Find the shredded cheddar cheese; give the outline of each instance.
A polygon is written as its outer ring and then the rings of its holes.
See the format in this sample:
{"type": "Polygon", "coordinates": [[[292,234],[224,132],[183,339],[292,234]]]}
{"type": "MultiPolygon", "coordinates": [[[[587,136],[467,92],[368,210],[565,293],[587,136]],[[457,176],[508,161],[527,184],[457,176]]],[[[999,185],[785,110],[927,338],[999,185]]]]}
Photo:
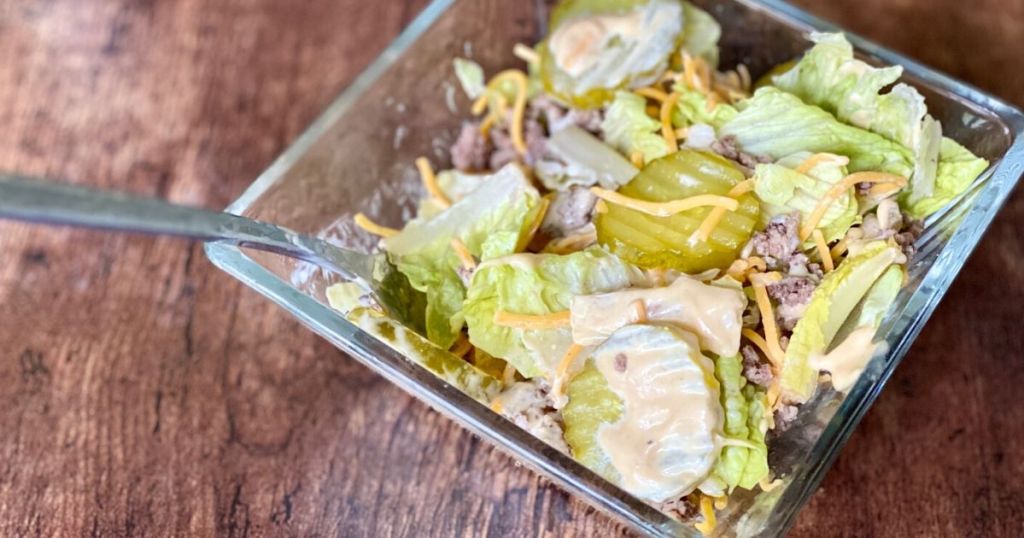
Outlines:
{"type": "Polygon", "coordinates": [[[715,529],[717,525],[714,509],[712,497],[705,495],[701,495],[700,506],[700,511],[703,518],[702,522],[695,524],[695,528],[705,536],[710,535],[715,529]]]}
{"type": "Polygon", "coordinates": [[[717,510],[723,510],[728,507],[729,502],[729,497],[724,495],[723,496],[715,498],[714,503],[714,508],[717,510]]]}
{"type": "MultiPolygon", "coordinates": [[[[719,224],[726,214],[726,209],[719,207],[714,207],[701,224],[693,236],[701,242],[707,242],[713,231],[719,224]]],[[[737,198],[742,195],[751,192],[754,187],[753,181],[749,179],[740,182],[731,189],[727,195],[732,198],[737,198]]]]}
{"type": "Polygon", "coordinates": [[[633,311],[633,324],[642,323],[646,323],[648,320],[647,310],[643,299],[638,299],[630,303],[630,307],[633,311]]]}
{"type": "Polygon", "coordinates": [[[746,260],[740,259],[735,259],[726,271],[726,274],[738,281],[743,282],[746,277],[746,272],[749,268],[749,264],[746,260]]]}
{"type": "Polygon", "coordinates": [[[505,367],[503,371],[502,379],[503,383],[506,387],[511,385],[515,380],[516,368],[510,363],[506,363],[505,367]]]}
{"type": "Polygon", "coordinates": [[[556,397],[561,395],[563,391],[565,381],[570,368],[582,351],[583,347],[573,342],[560,360],[556,368],[555,379],[552,385],[552,392],[556,397]]]}
{"type": "Polygon", "coordinates": [[[468,340],[463,334],[460,334],[458,339],[449,352],[459,357],[463,357],[472,347],[471,343],[468,340]]]}
{"type": "Polygon", "coordinates": [[[362,213],[357,213],[353,218],[354,223],[359,227],[372,234],[386,238],[396,236],[401,231],[380,225],[372,221],[362,213]]]}
{"type": "Polygon", "coordinates": [[[526,108],[528,87],[528,80],[526,76],[522,71],[511,69],[498,73],[488,84],[488,89],[492,90],[504,80],[509,79],[513,81],[517,87],[516,97],[513,106],[513,116],[510,132],[513,144],[516,150],[521,156],[526,154],[526,146],[523,129],[525,109],[526,108]]]}
{"type": "Polygon", "coordinates": [[[751,278],[751,284],[754,291],[757,305],[760,312],[764,329],[766,346],[769,352],[769,358],[777,367],[781,367],[785,355],[779,343],[779,338],[780,334],[776,322],[773,309],[763,280],[758,278],[751,278]]]}
{"type": "Polygon", "coordinates": [[[633,90],[634,94],[660,102],[666,101],[669,97],[667,93],[661,89],[654,87],[646,87],[633,90]]]}
{"type": "Polygon", "coordinates": [[[539,210],[538,211],[526,234],[520,238],[519,242],[516,247],[516,252],[522,252],[530,243],[541,226],[543,222],[552,199],[546,196],[541,198],[539,210]]]}
{"type": "Polygon", "coordinates": [[[464,243],[457,238],[452,238],[450,244],[454,252],[459,259],[460,263],[464,269],[471,271],[476,269],[477,263],[473,256],[464,243]]]}
{"type": "Polygon", "coordinates": [[[451,207],[451,202],[448,198],[442,191],[437,181],[435,173],[428,160],[424,157],[420,157],[415,160],[415,164],[420,174],[423,183],[430,196],[440,205],[445,208],[451,207]]]}
{"type": "MultiPolygon", "coordinates": [[[[766,394],[768,404],[766,412],[776,409],[778,403],[780,403],[781,389],[780,381],[776,378],[772,382],[766,394]]],[[[772,420],[774,421],[774,416],[772,416],[772,420]]]]}
{"type": "Polygon", "coordinates": [[[543,250],[545,252],[563,255],[581,250],[597,241],[596,231],[593,231],[572,235],[554,240],[547,244],[543,250]]]}
{"type": "Polygon", "coordinates": [[[684,139],[688,137],[689,131],[689,127],[683,127],[675,129],[675,135],[677,139],[684,139]]]}
{"type": "Polygon", "coordinates": [[[749,328],[744,328],[741,332],[742,335],[759,349],[762,353],[773,365],[777,367],[781,365],[776,363],[776,359],[772,354],[766,341],[760,334],[749,328]]]}
{"type": "Polygon", "coordinates": [[[662,125],[662,135],[665,140],[669,152],[676,152],[679,148],[678,141],[675,135],[675,131],[671,119],[671,114],[679,100],[680,96],[677,92],[672,92],[662,104],[660,108],[659,115],[660,121],[662,125]]]}
{"type": "Polygon", "coordinates": [[[603,214],[608,212],[608,206],[606,202],[602,199],[596,202],[594,210],[596,214],[603,214]]]}
{"type": "Polygon", "coordinates": [[[487,137],[493,127],[496,123],[498,118],[498,114],[490,114],[481,122],[479,127],[479,131],[483,136],[487,137]]]}
{"type": "Polygon", "coordinates": [[[640,151],[633,151],[630,156],[631,163],[637,168],[642,169],[645,165],[645,159],[644,154],[640,151]]]}
{"type": "Polygon", "coordinates": [[[763,272],[767,270],[767,265],[765,261],[761,257],[757,256],[750,256],[746,259],[750,265],[758,270],[758,271],[763,272]]]}
{"type": "Polygon", "coordinates": [[[535,315],[513,313],[501,310],[499,310],[494,313],[493,321],[496,325],[507,327],[523,329],[551,329],[568,327],[570,323],[570,311],[563,311],[549,314],[535,315]]]}
{"type": "Polygon", "coordinates": [[[812,236],[823,266],[825,272],[831,272],[834,268],[834,262],[826,242],[823,234],[820,229],[816,229],[812,232],[812,236]]]}
{"type": "Polygon", "coordinates": [[[825,163],[832,163],[841,166],[846,166],[849,162],[849,158],[844,156],[837,155],[829,153],[816,153],[803,161],[795,170],[802,174],[806,174],[819,165],[825,163]]]}
{"type": "Polygon", "coordinates": [[[769,492],[775,489],[783,483],[781,479],[776,478],[772,480],[769,480],[769,476],[765,476],[760,480],[758,484],[762,491],[769,492]]]}
{"type": "Polygon", "coordinates": [[[834,245],[830,251],[830,256],[834,259],[841,257],[847,250],[848,246],[846,237],[844,237],[835,245],[834,245]]]}
{"type": "Polygon", "coordinates": [[[513,48],[513,54],[520,59],[530,64],[538,64],[540,60],[540,57],[534,49],[522,43],[516,43],[513,48]]]}
{"type": "Polygon", "coordinates": [[[875,198],[884,198],[897,193],[902,189],[901,185],[894,183],[880,183],[872,186],[868,191],[868,195],[875,198]]]}
{"type": "Polygon", "coordinates": [[[497,414],[501,414],[503,410],[503,406],[499,396],[493,400],[490,404],[490,409],[497,414]]]}
{"type": "Polygon", "coordinates": [[[906,179],[898,175],[880,172],[858,172],[847,176],[831,188],[821,199],[807,220],[801,225],[800,236],[801,241],[807,240],[822,218],[830,205],[844,193],[859,183],[893,183],[902,187],[906,185],[906,179]]]}
{"type": "Polygon", "coordinates": [[[699,207],[721,207],[734,212],[738,207],[738,200],[725,196],[704,194],[667,202],[653,202],[632,198],[613,191],[594,186],[590,190],[598,197],[607,202],[647,214],[660,217],[667,217],[685,211],[699,207]]]}

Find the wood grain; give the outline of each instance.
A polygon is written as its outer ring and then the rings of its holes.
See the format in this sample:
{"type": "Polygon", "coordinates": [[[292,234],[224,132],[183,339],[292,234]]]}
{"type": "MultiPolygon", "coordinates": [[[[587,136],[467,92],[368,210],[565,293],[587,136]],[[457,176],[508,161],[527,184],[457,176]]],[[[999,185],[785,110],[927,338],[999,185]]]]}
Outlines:
{"type": "MultiPolygon", "coordinates": [[[[0,223],[0,536],[26,535],[579,536],[625,534],[622,528],[523,469],[310,334],[281,311],[209,265],[196,244],[0,223]]],[[[0,167],[165,197],[217,209],[233,199],[419,10],[426,0],[307,0],[298,4],[263,0],[0,0],[0,167]]],[[[1011,200],[797,524],[793,536],[938,535],[1015,536],[1024,534],[1024,425],[1021,315],[1023,196],[1011,200]]],[[[1024,1],[801,0],[811,10],[1017,103],[1024,104],[1024,79],[1016,50],[1024,38],[1024,1]]]]}

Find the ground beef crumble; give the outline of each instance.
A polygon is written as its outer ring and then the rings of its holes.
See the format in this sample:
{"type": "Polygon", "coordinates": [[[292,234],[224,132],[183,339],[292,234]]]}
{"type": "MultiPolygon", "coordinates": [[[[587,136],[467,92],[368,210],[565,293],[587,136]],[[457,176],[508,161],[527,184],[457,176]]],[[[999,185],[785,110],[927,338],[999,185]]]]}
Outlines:
{"type": "Polygon", "coordinates": [[[453,166],[461,172],[472,172],[485,170],[488,164],[489,150],[487,141],[480,131],[479,122],[464,122],[457,138],[450,151],[453,166]]]}
{"type": "Polygon", "coordinates": [[[800,246],[798,232],[800,221],[799,213],[775,216],[768,224],[764,231],[754,234],[752,241],[753,252],[763,258],[770,269],[778,269],[789,266],[790,260],[797,252],[800,246]]]}
{"type": "Polygon", "coordinates": [[[762,359],[758,352],[751,345],[744,345],[741,350],[743,361],[743,374],[746,379],[752,383],[764,387],[768,387],[773,380],[773,376],[770,365],[762,359]]]}
{"type": "Polygon", "coordinates": [[[736,136],[728,135],[715,140],[711,145],[710,149],[725,158],[735,162],[741,166],[749,177],[757,164],[771,163],[773,159],[763,156],[759,156],[744,152],[738,148],[736,136]]]}
{"type": "Polygon", "coordinates": [[[564,453],[569,453],[569,448],[564,439],[563,426],[558,412],[554,409],[549,397],[549,388],[545,382],[536,380],[516,383],[501,393],[496,400],[501,409],[501,414],[513,422],[519,427],[564,453]]]}
{"type": "Polygon", "coordinates": [[[778,306],[776,310],[776,319],[783,330],[791,331],[799,320],[807,306],[817,285],[816,280],[808,276],[788,276],[779,281],[767,285],[767,291],[770,297],[778,302],[778,306]]]}
{"type": "Polygon", "coordinates": [[[565,191],[557,191],[545,216],[541,229],[546,235],[553,238],[564,237],[571,235],[591,222],[592,213],[598,199],[590,190],[583,187],[574,186],[565,191]]]}
{"type": "Polygon", "coordinates": [[[699,514],[699,507],[697,503],[692,500],[690,496],[680,498],[662,503],[658,508],[661,511],[678,520],[685,522],[695,519],[699,514]]]}
{"type": "Polygon", "coordinates": [[[798,407],[794,405],[781,405],[775,410],[774,419],[775,425],[774,432],[779,433],[786,431],[793,423],[796,419],[799,411],[798,407]]]}

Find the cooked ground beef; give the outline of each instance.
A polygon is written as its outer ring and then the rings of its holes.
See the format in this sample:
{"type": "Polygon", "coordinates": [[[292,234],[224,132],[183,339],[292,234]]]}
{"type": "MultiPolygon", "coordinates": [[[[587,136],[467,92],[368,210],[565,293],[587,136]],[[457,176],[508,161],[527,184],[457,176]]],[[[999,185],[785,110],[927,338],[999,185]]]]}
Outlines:
{"type": "Polygon", "coordinates": [[[568,109],[544,94],[530,101],[527,114],[530,118],[543,121],[547,128],[548,133],[552,134],[569,126],[576,126],[595,134],[600,133],[603,114],[600,109],[589,110],[573,109],[568,109]]]}
{"type": "Polygon", "coordinates": [[[699,513],[699,505],[688,496],[663,503],[657,509],[681,521],[686,522],[696,518],[699,513]]]}
{"type": "Polygon", "coordinates": [[[748,176],[758,164],[773,162],[769,157],[753,155],[739,149],[735,136],[729,135],[720,138],[713,142],[710,147],[712,151],[724,157],[737,163],[744,168],[748,176]]]}
{"type": "MultiPolygon", "coordinates": [[[[490,166],[492,170],[498,170],[508,163],[519,161],[520,157],[513,143],[508,126],[491,128],[491,140],[494,150],[490,157],[490,166]]],[[[531,167],[543,155],[546,144],[546,135],[543,127],[536,119],[527,119],[524,123],[524,130],[523,134],[527,151],[521,162],[531,167]]]]}
{"type": "Polygon", "coordinates": [[[555,448],[565,453],[570,451],[564,439],[563,428],[557,412],[553,409],[552,404],[548,397],[549,389],[543,381],[517,382],[500,394],[497,399],[501,407],[501,414],[512,421],[521,428],[555,448]]]}
{"type": "Polygon", "coordinates": [[[913,258],[916,251],[915,241],[920,237],[924,230],[924,226],[922,220],[910,220],[906,220],[903,228],[899,232],[895,234],[894,239],[901,248],[908,261],[913,258]]]}
{"type": "Polygon", "coordinates": [[[786,431],[796,419],[798,414],[798,407],[794,405],[782,405],[777,409],[775,411],[774,418],[775,426],[774,430],[780,433],[786,431]]]}
{"type": "Polygon", "coordinates": [[[816,281],[810,277],[800,277],[788,276],[767,286],[768,295],[779,303],[776,312],[777,321],[783,330],[791,331],[804,312],[817,285],[816,281]]]}
{"type": "Polygon", "coordinates": [[[557,191],[546,214],[541,228],[544,233],[552,238],[563,237],[567,236],[591,222],[591,217],[597,198],[590,190],[583,187],[573,186],[568,191],[557,191]]]}
{"type": "Polygon", "coordinates": [[[800,218],[798,213],[776,216],[771,220],[764,231],[754,234],[752,241],[753,250],[759,256],[763,258],[770,269],[779,269],[788,266],[791,258],[796,254],[800,244],[798,233],[800,218]]]}
{"type": "Polygon", "coordinates": [[[455,143],[451,147],[450,151],[453,166],[457,169],[464,172],[484,171],[488,164],[488,148],[487,141],[480,132],[479,123],[475,122],[464,122],[455,143]]]}
{"type": "Polygon", "coordinates": [[[758,352],[751,345],[744,345],[741,350],[743,358],[743,375],[750,382],[763,387],[768,387],[773,379],[773,376],[770,365],[762,359],[758,352]]]}

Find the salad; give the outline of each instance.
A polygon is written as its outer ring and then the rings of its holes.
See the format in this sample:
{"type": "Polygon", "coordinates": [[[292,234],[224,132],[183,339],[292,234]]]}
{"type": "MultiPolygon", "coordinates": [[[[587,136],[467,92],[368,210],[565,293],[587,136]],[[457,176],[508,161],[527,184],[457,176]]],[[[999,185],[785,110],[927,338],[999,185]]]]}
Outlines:
{"type": "Polygon", "coordinates": [[[396,269],[384,284],[406,309],[398,314],[386,311],[352,283],[335,284],[328,291],[329,302],[360,327],[558,450],[660,510],[708,533],[733,491],[769,490],[779,484],[768,460],[773,436],[794,424],[802,406],[820,391],[848,392],[877,350],[875,332],[903,285],[923,219],[963,194],[989,164],[947,137],[915,88],[899,82],[901,67],[875,67],[855,58],[852,46],[841,33],[814,33],[806,53],[755,80],[743,64],[724,71],[718,63],[719,25],[709,14],[682,0],[563,0],[552,10],[548,37],[535,46],[517,45],[512,52],[524,65],[487,76],[470,58],[454,58],[453,69],[472,105],[444,163],[416,160],[425,189],[415,218],[394,230],[356,214],[355,224],[380,238],[379,250],[396,269]]]}

